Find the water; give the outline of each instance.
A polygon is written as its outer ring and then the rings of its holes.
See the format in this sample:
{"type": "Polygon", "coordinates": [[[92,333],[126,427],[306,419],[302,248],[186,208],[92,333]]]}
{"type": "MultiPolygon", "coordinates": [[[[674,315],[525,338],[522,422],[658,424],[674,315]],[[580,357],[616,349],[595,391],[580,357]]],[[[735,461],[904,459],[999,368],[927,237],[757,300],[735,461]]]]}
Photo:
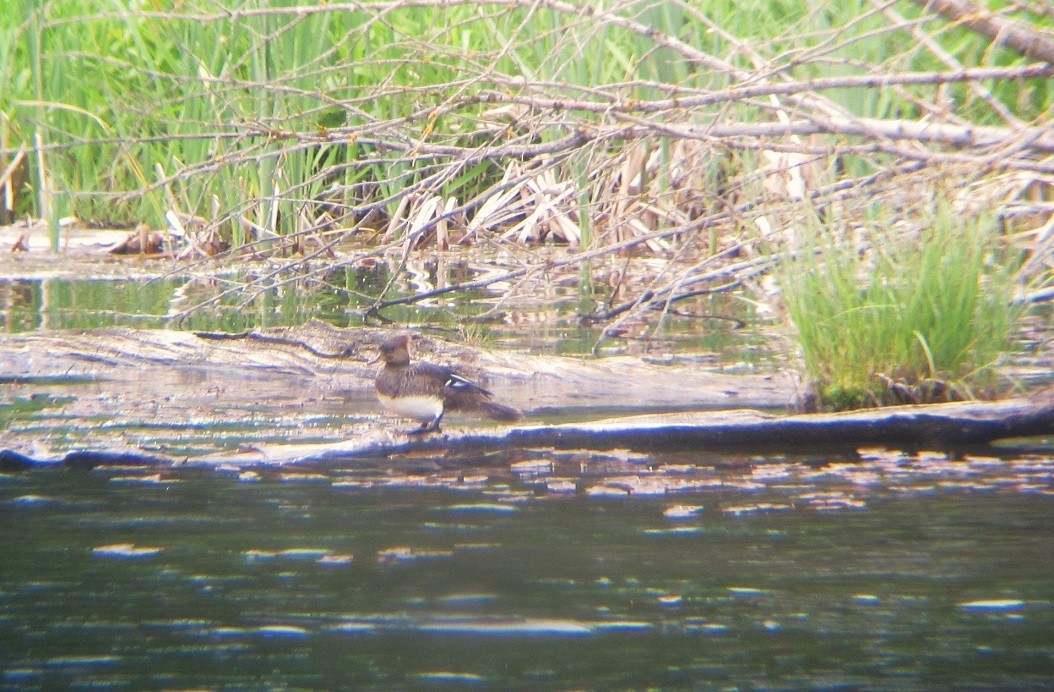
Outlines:
{"type": "Polygon", "coordinates": [[[780,463],[743,470],[654,458],[635,470],[560,462],[534,478],[528,466],[443,468],[415,459],[292,469],[45,468],[0,476],[0,685],[7,689],[46,687],[187,688],[380,688],[486,684],[507,687],[811,687],[1049,686],[1054,683],[1054,489],[1050,459],[886,460],[882,477],[843,463],[780,463]],[[668,477],[667,494],[644,492],[640,477],[668,477]],[[639,493],[614,497],[619,487],[636,487],[639,493]]]}
{"type": "MultiPolygon", "coordinates": [[[[43,329],[62,330],[123,326],[147,329],[171,328],[198,331],[236,332],[249,329],[301,325],[315,318],[341,328],[367,324],[365,312],[389,286],[388,299],[480,278],[495,268],[485,263],[431,261],[396,274],[396,263],[342,269],[311,278],[281,277],[289,283],[267,282],[245,271],[229,277],[191,278],[184,276],[93,278],[0,278],[0,331],[19,333],[43,329]],[[242,283],[252,284],[252,289],[223,293],[242,283]],[[184,316],[185,312],[201,305],[206,306],[184,316]]],[[[553,285],[513,301],[503,301],[501,291],[478,289],[410,305],[393,306],[382,311],[385,319],[451,340],[486,338],[493,345],[552,354],[590,354],[610,323],[582,323],[580,316],[589,314],[605,296],[603,286],[584,298],[574,276],[571,283],[553,285]]],[[[603,353],[645,352],[654,347],[664,355],[673,350],[694,354],[718,351],[753,362],[771,357],[771,345],[755,329],[737,329],[735,320],[754,321],[747,303],[718,294],[679,303],[661,324],[635,321],[607,338],[603,353]]]]}
{"type": "MultiPolygon", "coordinates": [[[[859,459],[747,459],[688,453],[676,457],[535,452],[474,459],[404,458],[293,468],[42,467],[0,475],[0,688],[407,688],[486,685],[508,688],[789,688],[1054,687],[1054,460],[1023,450],[1015,457],[959,461],[878,453],[859,459]]],[[[364,323],[361,312],[390,281],[392,268],[380,264],[228,298],[178,324],[166,318],[216,295],[229,284],[186,277],[108,280],[0,279],[0,311],[7,332],[123,326],[227,331],[303,323],[315,317],[342,327],[364,323]]],[[[396,321],[458,340],[467,328],[499,345],[541,353],[589,353],[607,325],[579,324],[583,295],[570,283],[527,304],[501,305],[487,291],[385,313],[396,321]]],[[[63,413],[72,401],[103,401],[76,414],[102,428],[150,418],[137,401],[111,407],[112,383],[44,381],[50,395],[17,381],[0,416],[9,433],[29,419],[42,439],[59,437],[70,450],[86,445],[63,413]]],[[[298,419],[227,409],[220,445],[207,430],[131,425],[122,433],[130,444],[189,454],[305,436],[328,440],[343,434],[347,402],[335,402],[306,432],[298,419]]],[[[714,362],[750,360],[769,352],[756,330],[733,330],[726,322],[673,315],[653,341],[655,323],[606,340],[607,347],[640,354],[715,351],[714,362]]],[[[394,296],[479,275],[478,267],[421,267],[395,284],[394,296]]],[[[717,296],[679,305],[685,315],[740,315],[738,304],[717,296]]]]}

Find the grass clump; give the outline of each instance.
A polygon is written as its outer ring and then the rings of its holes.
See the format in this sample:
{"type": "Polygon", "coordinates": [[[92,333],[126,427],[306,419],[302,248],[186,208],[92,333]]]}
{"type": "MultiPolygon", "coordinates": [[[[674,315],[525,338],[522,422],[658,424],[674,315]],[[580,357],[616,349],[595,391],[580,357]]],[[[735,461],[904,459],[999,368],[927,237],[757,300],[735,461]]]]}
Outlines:
{"type": "Polygon", "coordinates": [[[981,217],[964,218],[945,208],[936,208],[925,224],[908,223],[890,224],[887,219],[870,219],[856,236],[870,236],[869,242],[852,242],[849,225],[830,220],[815,223],[780,275],[789,315],[800,337],[807,372],[812,381],[818,407],[836,410],[872,405],[931,402],[990,396],[995,391],[994,367],[1008,347],[1011,331],[1020,311],[1012,299],[1017,261],[1002,255],[993,220],[981,217]]]}

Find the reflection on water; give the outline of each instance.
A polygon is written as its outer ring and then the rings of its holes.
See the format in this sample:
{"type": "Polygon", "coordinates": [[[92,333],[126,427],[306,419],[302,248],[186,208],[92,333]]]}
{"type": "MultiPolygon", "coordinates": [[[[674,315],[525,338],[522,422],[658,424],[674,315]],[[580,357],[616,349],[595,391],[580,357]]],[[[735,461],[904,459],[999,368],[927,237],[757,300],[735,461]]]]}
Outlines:
{"type": "MultiPolygon", "coordinates": [[[[491,264],[436,260],[409,264],[401,270],[384,262],[368,266],[343,268],[329,273],[294,275],[268,279],[252,276],[193,278],[181,275],[152,278],[91,279],[46,278],[0,279],[0,316],[3,331],[10,333],[47,329],[87,329],[116,326],[236,332],[256,328],[300,325],[317,318],[340,328],[364,324],[366,311],[387,288],[387,299],[409,296],[479,278],[496,270],[491,264]]],[[[384,309],[383,316],[390,321],[429,329],[449,339],[463,340],[467,334],[486,336],[507,346],[549,353],[589,353],[609,324],[584,325],[579,318],[609,289],[600,284],[583,305],[583,293],[575,276],[569,283],[542,276],[530,286],[518,286],[520,298],[508,300],[506,283],[384,309]]],[[[746,358],[753,362],[765,355],[764,339],[751,330],[736,330],[729,318],[750,319],[745,303],[718,294],[679,303],[657,332],[658,320],[623,325],[610,343],[616,351],[634,343],[640,351],[659,332],[666,345],[679,345],[683,350],[736,351],[734,359],[746,358]]]]}
{"type": "MultiPolygon", "coordinates": [[[[524,687],[827,686],[910,688],[951,685],[1041,687],[1054,682],[1054,573],[1050,568],[1054,515],[1051,462],[982,460],[960,466],[915,459],[914,474],[859,476],[846,465],[781,464],[741,474],[706,466],[711,482],[651,495],[627,481],[561,476],[562,486],[548,487],[554,470],[538,464],[397,474],[386,464],[283,469],[42,469],[0,476],[0,665],[3,688],[108,685],[137,688],[388,687],[483,684],[524,687]]],[[[682,458],[669,463],[671,475],[685,474],[688,464],[682,458]]]]}

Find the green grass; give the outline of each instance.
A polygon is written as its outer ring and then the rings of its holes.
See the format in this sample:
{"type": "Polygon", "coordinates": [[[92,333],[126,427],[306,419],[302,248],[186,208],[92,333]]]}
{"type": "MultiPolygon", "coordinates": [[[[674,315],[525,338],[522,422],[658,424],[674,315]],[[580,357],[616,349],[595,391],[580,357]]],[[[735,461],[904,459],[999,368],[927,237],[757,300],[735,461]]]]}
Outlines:
{"type": "MultiPolygon", "coordinates": [[[[11,149],[39,141],[52,149],[32,173],[33,188],[21,203],[21,212],[165,226],[164,215],[171,208],[216,222],[235,246],[245,241],[239,216],[279,236],[302,228],[297,212],[335,182],[357,191],[345,203],[385,202],[394,212],[399,194],[419,183],[462,200],[472,199],[502,177],[502,166],[488,163],[431,183],[438,164],[365,143],[365,139],[490,147],[532,132],[476,133],[479,117],[490,107],[472,98],[486,92],[597,101],[601,92],[622,100],[666,97],[673,87],[721,89],[729,78],[692,64],[648,36],[584,15],[559,12],[547,6],[514,8],[468,3],[441,8],[417,7],[301,14],[225,14],[223,3],[195,0],[176,4],[177,11],[150,14],[171,4],[130,3],[77,0],[31,0],[0,5],[0,109],[11,121],[11,149]],[[331,142],[311,141],[335,127],[348,128],[349,137],[331,142]]],[[[938,65],[904,32],[873,33],[888,24],[864,1],[818,5],[804,0],[747,0],[743,2],[670,4],[650,1],[610,4],[613,12],[747,69],[778,70],[798,78],[858,71],[852,64],[900,69],[932,69],[938,65]],[[717,26],[743,42],[739,45],[712,27],[717,26]]],[[[830,94],[861,116],[919,116],[912,100],[885,89],[863,92],[830,94]]],[[[960,29],[949,28],[939,38],[968,65],[1001,65],[1023,60],[960,29]]],[[[1050,104],[1049,82],[1034,80],[994,85],[993,91],[1025,120],[1037,118],[1050,104]]],[[[536,138],[551,142],[579,123],[601,119],[596,113],[530,113],[536,138]]],[[[948,89],[977,122],[999,122],[961,86],[948,89]]],[[[740,119],[769,118],[756,103],[735,106],[740,119]]],[[[242,10],[291,6],[292,2],[230,3],[242,10]]],[[[907,2],[897,9],[910,17],[919,12],[907,2]]],[[[715,116],[715,111],[691,114],[699,122],[715,116]]],[[[846,166],[867,164],[846,156],[846,166]]],[[[570,176],[582,163],[571,161],[570,176]]],[[[903,90],[908,97],[924,88],[903,90]]]]}
{"type": "Polygon", "coordinates": [[[813,382],[821,407],[837,409],[894,402],[972,398],[994,393],[994,367],[1008,347],[1012,326],[1022,310],[1011,301],[1018,258],[1002,249],[992,218],[963,218],[941,205],[908,223],[894,224],[894,213],[880,209],[866,225],[871,247],[864,249],[852,239],[860,231],[831,218],[816,221],[799,246],[803,248],[780,271],[782,293],[802,347],[806,369],[813,382]]]}

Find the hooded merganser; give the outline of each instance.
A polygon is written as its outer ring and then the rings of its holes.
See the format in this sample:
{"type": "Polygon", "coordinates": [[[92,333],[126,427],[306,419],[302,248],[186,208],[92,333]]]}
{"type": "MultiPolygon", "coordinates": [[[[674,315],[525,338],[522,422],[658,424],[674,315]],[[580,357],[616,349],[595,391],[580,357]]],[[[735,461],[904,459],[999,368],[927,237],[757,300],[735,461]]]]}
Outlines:
{"type": "Polygon", "coordinates": [[[381,344],[378,359],[383,359],[384,366],[375,379],[375,387],[379,401],[384,407],[397,414],[420,422],[422,427],[409,432],[415,434],[440,431],[440,422],[447,411],[477,412],[501,422],[514,422],[523,416],[517,409],[491,401],[492,393],[458,374],[451,368],[424,362],[411,363],[409,351],[410,334],[401,334],[387,339],[381,344]]]}

